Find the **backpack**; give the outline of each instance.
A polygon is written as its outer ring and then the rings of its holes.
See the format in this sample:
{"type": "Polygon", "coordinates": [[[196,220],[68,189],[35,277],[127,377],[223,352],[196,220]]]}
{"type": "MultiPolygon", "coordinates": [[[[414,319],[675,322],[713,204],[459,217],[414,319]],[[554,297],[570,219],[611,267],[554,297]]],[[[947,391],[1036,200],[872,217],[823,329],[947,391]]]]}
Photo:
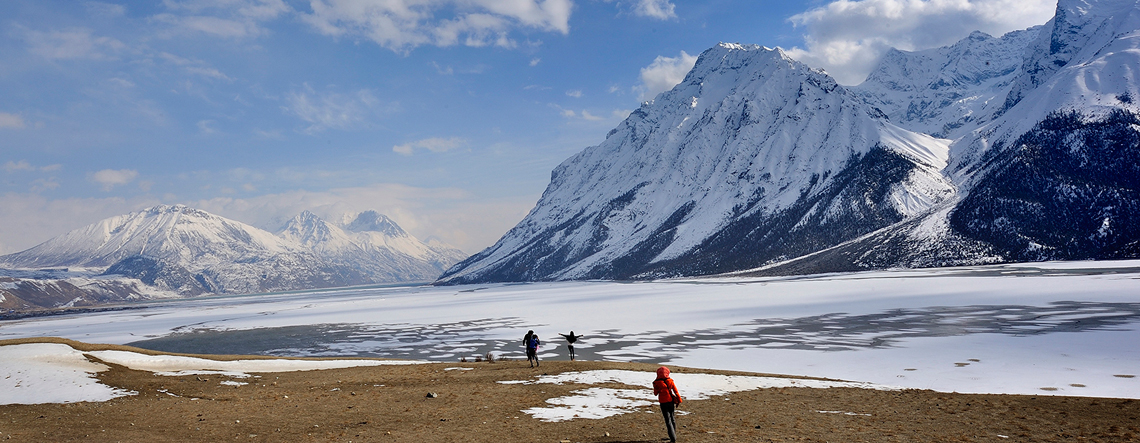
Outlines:
{"type": "Polygon", "coordinates": [[[537,349],[537,348],[539,344],[539,340],[537,336],[532,336],[527,343],[527,347],[531,349],[537,349]]]}

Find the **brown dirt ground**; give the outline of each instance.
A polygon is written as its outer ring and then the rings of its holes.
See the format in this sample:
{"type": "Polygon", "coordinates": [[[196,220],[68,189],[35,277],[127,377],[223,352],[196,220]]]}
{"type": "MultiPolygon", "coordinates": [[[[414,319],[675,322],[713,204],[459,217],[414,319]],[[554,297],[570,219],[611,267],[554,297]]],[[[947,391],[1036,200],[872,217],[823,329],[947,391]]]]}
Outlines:
{"type": "MultiPolygon", "coordinates": [[[[534,370],[524,361],[465,363],[476,370],[444,371],[460,363],[393,366],[263,374],[238,387],[220,385],[221,376],[159,376],[114,365],[98,376],[102,383],[140,393],[106,402],[0,406],[0,440],[48,442],[80,441],[179,442],[188,441],[455,442],[661,442],[665,435],[657,407],[599,420],[580,419],[552,424],[537,420],[519,411],[585,386],[579,385],[504,385],[496,381],[530,379],[537,375],[592,369],[655,370],[654,365],[587,361],[545,361],[534,370]],[[428,392],[438,393],[438,398],[426,398],[428,392]]],[[[1081,397],[952,394],[918,390],[891,392],[856,389],[781,388],[751,391],[683,403],[680,409],[690,414],[677,417],[680,442],[792,441],[823,442],[891,442],[1140,441],[1140,401],[1081,397]],[[842,415],[818,411],[841,411],[867,415],[842,415]]],[[[156,352],[114,345],[93,345],[59,339],[1,340],[0,345],[37,341],[62,342],[81,350],[120,349],[152,354],[156,352]]],[[[727,372],[673,367],[674,372],[731,373],[727,372]]],[[[208,356],[217,359],[232,359],[240,356],[208,356]]]]}

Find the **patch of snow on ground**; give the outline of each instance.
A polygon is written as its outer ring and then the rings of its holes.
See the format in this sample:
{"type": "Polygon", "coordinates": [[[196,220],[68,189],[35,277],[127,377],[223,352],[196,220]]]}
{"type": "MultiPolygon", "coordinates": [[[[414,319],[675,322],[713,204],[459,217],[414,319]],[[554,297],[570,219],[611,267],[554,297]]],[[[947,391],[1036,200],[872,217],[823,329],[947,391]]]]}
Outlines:
{"type": "MultiPolygon", "coordinates": [[[[125,366],[131,369],[151,371],[157,375],[174,376],[205,374],[242,378],[249,378],[248,372],[280,372],[331,369],[366,366],[418,364],[426,362],[383,360],[246,360],[220,361],[172,355],[148,355],[123,351],[103,351],[81,352],[65,344],[47,343],[32,343],[0,346],[0,404],[25,404],[64,403],[84,401],[105,401],[118,397],[137,394],[136,392],[113,388],[102,384],[94,377],[95,373],[109,370],[108,366],[90,361],[87,355],[106,362],[125,366]]],[[[220,382],[225,385],[239,386],[247,383],[227,380],[220,382]]]]}
{"type": "Polygon", "coordinates": [[[105,401],[118,397],[137,394],[136,392],[113,388],[102,384],[94,377],[95,373],[108,370],[109,366],[89,361],[83,353],[63,344],[43,343],[32,343],[0,346],[0,405],[17,404],[64,403],[86,401],[105,401]]]}
{"type": "Polygon", "coordinates": [[[320,370],[367,366],[402,365],[425,363],[425,362],[390,360],[312,360],[264,359],[224,361],[182,356],[166,355],[150,355],[126,351],[107,350],[86,353],[106,362],[121,365],[131,369],[151,371],[159,375],[189,375],[205,373],[218,373],[222,371],[224,375],[240,377],[249,372],[263,373],[320,370]]]}
{"type": "MultiPolygon", "coordinates": [[[[656,398],[652,392],[652,384],[656,376],[654,372],[622,370],[594,370],[541,376],[529,381],[511,381],[499,382],[506,384],[620,384],[640,387],[640,389],[625,389],[594,387],[572,391],[570,395],[546,400],[552,406],[530,408],[522,411],[538,419],[550,422],[564,421],[576,418],[599,419],[615,415],[635,412],[640,408],[655,406],[656,398]]],[[[849,388],[891,390],[899,390],[903,388],[865,383],[786,378],[782,377],[738,376],[674,372],[671,376],[677,385],[682,398],[686,400],[703,400],[716,396],[757,389],[801,387],[799,388],[849,388]]]]}

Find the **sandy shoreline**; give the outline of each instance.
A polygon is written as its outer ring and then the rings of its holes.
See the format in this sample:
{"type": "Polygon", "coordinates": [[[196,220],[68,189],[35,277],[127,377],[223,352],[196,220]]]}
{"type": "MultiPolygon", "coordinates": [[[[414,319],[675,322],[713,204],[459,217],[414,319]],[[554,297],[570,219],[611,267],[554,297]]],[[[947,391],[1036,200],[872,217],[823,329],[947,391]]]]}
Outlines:
{"type": "MultiPolygon", "coordinates": [[[[544,374],[609,369],[652,371],[655,365],[636,363],[545,361],[540,368],[530,368],[524,360],[492,363],[439,363],[258,374],[237,386],[220,384],[227,377],[216,375],[161,376],[110,364],[111,369],[97,374],[102,384],[139,393],[102,402],[0,406],[0,440],[25,441],[366,441],[423,442],[481,441],[490,442],[656,442],[665,436],[655,407],[642,407],[635,412],[605,418],[544,422],[520,411],[548,405],[547,401],[593,385],[498,383],[502,381],[532,380],[544,374]]],[[[922,390],[889,391],[846,388],[774,388],[741,392],[684,402],[678,422],[681,441],[1071,441],[1135,441],[1140,438],[1140,402],[1126,399],[1038,396],[949,394],[922,390]]],[[[0,343],[62,342],[84,351],[113,350],[146,351],[122,346],[92,345],[58,339],[30,339],[0,343]]],[[[676,373],[741,374],[674,367],[676,373]]],[[[266,358],[253,356],[208,356],[220,360],[266,358]]]]}

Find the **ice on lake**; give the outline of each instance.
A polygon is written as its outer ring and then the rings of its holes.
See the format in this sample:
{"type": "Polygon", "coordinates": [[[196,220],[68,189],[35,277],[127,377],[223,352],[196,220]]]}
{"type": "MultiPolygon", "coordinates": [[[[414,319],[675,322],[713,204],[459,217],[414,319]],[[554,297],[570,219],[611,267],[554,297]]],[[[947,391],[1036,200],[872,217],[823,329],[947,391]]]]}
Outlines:
{"type": "Polygon", "coordinates": [[[650,362],[706,368],[808,376],[950,392],[1067,395],[1140,398],[1140,342],[1140,261],[1096,262],[1089,261],[875,272],[802,277],[675,280],[637,283],[587,282],[357,288],[155,302],[127,310],[13,320],[0,323],[0,338],[56,336],[94,343],[127,344],[169,352],[255,354],[279,356],[364,356],[453,362],[489,353],[522,359],[522,334],[532,328],[544,342],[540,355],[543,359],[566,359],[565,341],[556,334],[573,332],[586,336],[575,345],[578,359],[650,362]]]}

